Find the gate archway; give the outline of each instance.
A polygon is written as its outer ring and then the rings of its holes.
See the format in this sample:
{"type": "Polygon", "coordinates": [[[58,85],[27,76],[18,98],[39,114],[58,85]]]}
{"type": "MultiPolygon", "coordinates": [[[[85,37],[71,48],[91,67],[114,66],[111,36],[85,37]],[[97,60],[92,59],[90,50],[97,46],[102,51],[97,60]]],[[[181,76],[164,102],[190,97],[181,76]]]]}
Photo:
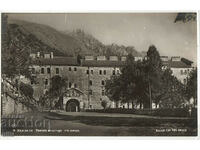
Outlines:
{"type": "Polygon", "coordinates": [[[70,99],[66,104],[66,111],[69,112],[79,112],[80,110],[80,104],[78,100],[74,99],[70,99]]]}

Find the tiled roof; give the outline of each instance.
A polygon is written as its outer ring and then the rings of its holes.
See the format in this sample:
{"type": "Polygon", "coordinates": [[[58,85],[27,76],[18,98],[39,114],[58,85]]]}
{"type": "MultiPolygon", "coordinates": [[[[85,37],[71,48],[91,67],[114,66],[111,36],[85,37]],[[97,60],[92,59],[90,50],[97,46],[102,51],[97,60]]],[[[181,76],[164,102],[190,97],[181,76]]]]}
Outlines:
{"type": "Polygon", "coordinates": [[[181,61],[174,61],[168,60],[170,61],[164,61],[162,62],[164,66],[167,66],[171,68],[191,68],[191,65],[189,65],[181,61]]]}
{"type": "MultiPolygon", "coordinates": [[[[62,65],[77,66],[79,65],[76,57],[54,57],[53,59],[47,58],[37,58],[33,60],[32,64],[39,65],[62,65]]],[[[93,67],[121,67],[125,65],[126,61],[118,61],[102,60],[96,61],[98,60],[82,60],[82,66],[93,67]]],[[[164,61],[162,62],[164,66],[167,66],[171,68],[191,68],[191,65],[182,61],[174,61],[168,60],[170,61],[164,61]]]]}
{"type": "Polygon", "coordinates": [[[82,62],[82,66],[97,67],[121,67],[125,65],[125,61],[116,61],[104,60],[100,61],[94,60],[83,60],[82,62]]]}
{"type": "Polygon", "coordinates": [[[189,65],[190,65],[194,62],[192,61],[191,61],[185,58],[181,58],[181,61],[189,65]]]}
{"type": "Polygon", "coordinates": [[[33,60],[32,64],[39,65],[71,65],[76,66],[78,65],[77,58],[73,57],[56,57],[52,59],[48,58],[41,58],[37,59],[37,58],[33,60]]]}

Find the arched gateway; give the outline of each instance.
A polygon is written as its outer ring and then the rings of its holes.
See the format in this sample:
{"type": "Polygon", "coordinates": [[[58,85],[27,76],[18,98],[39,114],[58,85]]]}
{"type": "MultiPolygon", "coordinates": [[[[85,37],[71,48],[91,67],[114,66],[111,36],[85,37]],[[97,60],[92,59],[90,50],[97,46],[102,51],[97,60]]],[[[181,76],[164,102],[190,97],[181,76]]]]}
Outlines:
{"type": "Polygon", "coordinates": [[[84,93],[78,89],[74,88],[69,88],[71,89],[67,89],[63,96],[63,102],[64,110],[66,110],[68,112],[77,112],[83,109],[84,109],[84,104],[83,97],[84,93]]]}
{"type": "Polygon", "coordinates": [[[67,101],[66,106],[66,111],[71,112],[76,112],[80,111],[80,104],[78,100],[74,99],[71,99],[67,101]]]}

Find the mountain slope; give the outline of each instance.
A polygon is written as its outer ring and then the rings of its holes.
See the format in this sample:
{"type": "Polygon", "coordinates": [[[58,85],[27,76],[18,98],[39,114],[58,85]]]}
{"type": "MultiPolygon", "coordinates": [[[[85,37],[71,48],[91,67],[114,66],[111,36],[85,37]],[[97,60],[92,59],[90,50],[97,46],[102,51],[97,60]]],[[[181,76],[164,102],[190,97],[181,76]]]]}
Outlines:
{"type": "Polygon", "coordinates": [[[77,30],[70,33],[71,32],[66,32],[66,34],[68,34],[75,38],[77,40],[87,49],[93,52],[97,55],[104,55],[108,56],[113,55],[119,55],[117,56],[128,55],[126,54],[131,53],[135,56],[141,56],[141,53],[137,52],[133,46],[128,46],[128,47],[121,45],[113,44],[109,45],[105,45],[99,41],[91,35],[84,32],[83,30],[77,29],[77,30]]]}
{"type": "Polygon", "coordinates": [[[26,53],[27,54],[23,56],[26,57],[28,56],[30,52],[36,52],[40,51],[45,53],[46,52],[51,52],[51,51],[55,53],[56,55],[61,56],[65,54],[56,49],[51,47],[48,45],[44,43],[40,40],[34,35],[28,32],[22,27],[17,24],[8,24],[7,28],[8,40],[9,43],[8,44],[10,48],[10,49],[14,48],[16,52],[21,51],[23,55],[24,54],[26,53]]]}
{"type": "Polygon", "coordinates": [[[32,34],[38,39],[50,47],[58,50],[66,55],[70,56],[75,54],[74,51],[81,48],[81,50],[84,51],[80,53],[84,53],[85,49],[86,50],[77,40],[70,36],[62,33],[48,26],[34,23],[18,20],[9,20],[8,23],[11,24],[16,24],[21,27],[25,31],[32,34]]]}
{"type": "Polygon", "coordinates": [[[46,25],[38,24],[24,21],[9,19],[8,22],[10,24],[15,24],[19,26],[26,33],[32,34],[34,36],[40,41],[53,49],[59,51],[65,55],[70,56],[75,56],[78,54],[83,55],[81,56],[88,55],[107,55],[105,56],[114,55],[119,55],[117,56],[128,55],[126,54],[131,53],[135,56],[137,56],[142,55],[138,52],[137,52],[133,46],[126,47],[126,46],[114,44],[109,45],[105,45],[91,35],[87,34],[83,31],[79,29],[73,32],[62,32],[58,31],[53,28],[46,25]]]}

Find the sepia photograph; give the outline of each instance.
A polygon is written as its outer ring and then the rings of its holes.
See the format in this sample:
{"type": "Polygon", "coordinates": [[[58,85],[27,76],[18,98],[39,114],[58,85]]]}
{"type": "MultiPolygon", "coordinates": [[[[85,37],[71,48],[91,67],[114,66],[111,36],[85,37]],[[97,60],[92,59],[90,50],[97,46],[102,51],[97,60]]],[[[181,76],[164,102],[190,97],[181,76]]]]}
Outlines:
{"type": "Polygon", "coordinates": [[[194,136],[198,136],[197,101],[197,24],[198,20],[197,12],[177,12],[158,12],[94,13],[23,13],[1,13],[1,136],[156,136],[194,136]]]}

